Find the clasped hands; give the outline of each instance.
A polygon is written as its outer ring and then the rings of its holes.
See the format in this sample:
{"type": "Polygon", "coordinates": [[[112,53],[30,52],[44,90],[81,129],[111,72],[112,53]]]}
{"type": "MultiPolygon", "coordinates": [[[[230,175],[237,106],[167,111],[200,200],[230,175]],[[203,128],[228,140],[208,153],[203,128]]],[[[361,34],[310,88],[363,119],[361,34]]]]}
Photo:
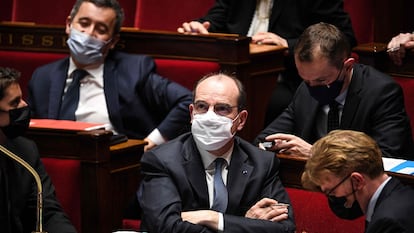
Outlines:
{"type": "MultiPolygon", "coordinates": [[[[246,212],[245,216],[246,218],[267,220],[276,222],[288,219],[288,205],[279,203],[276,200],[268,198],[263,198],[254,205],[246,212]]],[[[181,216],[183,220],[195,224],[203,225],[212,229],[217,230],[219,216],[218,212],[211,210],[198,210],[194,211],[190,211],[182,212],[181,216]]]]}

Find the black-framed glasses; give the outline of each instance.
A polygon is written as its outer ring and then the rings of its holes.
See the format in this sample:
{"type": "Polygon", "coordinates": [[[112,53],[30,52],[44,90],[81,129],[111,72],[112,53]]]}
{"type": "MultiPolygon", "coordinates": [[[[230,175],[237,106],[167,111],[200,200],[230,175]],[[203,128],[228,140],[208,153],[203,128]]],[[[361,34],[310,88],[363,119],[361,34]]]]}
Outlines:
{"type": "Polygon", "coordinates": [[[351,173],[345,177],[336,185],[330,190],[329,191],[329,192],[325,194],[326,196],[330,197],[333,192],[343,183],[349,178],[351,177],[352,173],[351,173]]]}
{"type": "MultiPolygon", "coordinates": [[[[219,115],[224,116],[231,114],[233,108],[237,108],[239,106],[232,106],[228,104],[220,103],[218,103],[213,106],[213,108],[215,113],[219,115]]],[[[209,109],[210,105],[204,101],[198,101],[194,103],[193,103],[195,111],[198,113],[206,113],[209,109]]]]}

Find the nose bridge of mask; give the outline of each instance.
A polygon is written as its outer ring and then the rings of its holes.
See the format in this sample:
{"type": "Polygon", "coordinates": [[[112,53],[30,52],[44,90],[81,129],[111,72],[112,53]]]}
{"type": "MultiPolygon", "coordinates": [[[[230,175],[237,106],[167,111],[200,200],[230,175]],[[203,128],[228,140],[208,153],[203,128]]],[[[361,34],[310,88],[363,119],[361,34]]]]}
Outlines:
{"type": "Polygon", "coordinates": [[[213,111],[210,110],[205,113],[201,114],[195,114],[194,117],[193,124],[198,124],[203,131],[206,136],[212,136],[209,134],[212,134],[217,135],[218,131],[223,131],[222,127],[226,127],[224,131],[230,131],[233,121],[232,119],[231,119],[217,114],[213,111]]]}
{"type": "Polygon", "coordinates": [[[71,30],[72,35],[75,39],[75,41],[81,42],[83,46],[86,46],[97,49],[97,50],[101,50],[106,44],[110,42],[110,41],[107,42],[93,37],[76,29],[72,27],[71,30]]]}

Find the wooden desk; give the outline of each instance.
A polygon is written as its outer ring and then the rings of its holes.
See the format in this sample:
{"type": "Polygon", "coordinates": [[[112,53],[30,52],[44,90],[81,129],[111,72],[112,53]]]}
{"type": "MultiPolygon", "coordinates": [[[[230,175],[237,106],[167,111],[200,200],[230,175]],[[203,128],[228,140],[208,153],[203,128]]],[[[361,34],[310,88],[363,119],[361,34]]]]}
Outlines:
{"type": "MultiPolygon", "coordinates": [[[[155,58],[167,59],[207,61],[216,62],[220,65],[221,70],[233,74],[240,79],[245,86],[248,100],[247,107],[249,114],[248,121],[240,136],[249,141],[253,140],[264,127],[264,114],[272,92],[276,84],[276,80],[279,72],[284,69],[284,60],[286,48],[279,46],[250,44],[251,39],[249,37],[230,34],[186,35],[173,32],[140,30],[133,28],[123,28],[121,32],[121,40],[117,45],[117,49],[130,53],[146,54],[155,58]]],[[[52,53],[63,53],[68,54],[68,48],[66,44],[67,37],[63,26],[52,26],[29,24],[4,24],[0,25],[0,50],[29,51],[52,53]]]]}
{"type": "Polygon", "coordinates": [[[80,131],[76,132],[72,131],[39,129],[31,129],[28,131],[26,136],[37,143],[41,157],[48,157],[62,159],[69,159],[80,160],[81,166],[80,196],[81,198],[81,223],[82,233],[109,233],[116,229],[120,229],[124,209],[137,190],[140,179],[140,159],[143,152],[144,141],[140,140],[131,140],[117,145],[111,146],[109,144],[112,132],[103,130],[85,131],[80,131]]]}
{"type": "Polygon", "coordinates": [[[352,50],[359,55],[360,63],[367,64],[372,66],[379,70],[392,76],[396,76],[414,78],[414,51],[407,51],[406,54],[403,65],[402,66],[398,66],[393,63],[389,57],[386,51],[387,44],[383,43],[368,43],[359,45],[352,50]]]}
{"type": "MultiPolygon", "coordinates": [[[[306,157],[296,156],[295,155],[277,154],[278,158],[279,158],[281,163],[280,168],[280,177],[285,187],[289,187],[298,188],[303,188],[301,182],[301,176],[304,170],[307,159],[306,157]]],[[[398,173],[390,172],[386,172],[390,175],[399,179],[404,183],[408,185],[414,186],[414,176],[398,173]]]]}

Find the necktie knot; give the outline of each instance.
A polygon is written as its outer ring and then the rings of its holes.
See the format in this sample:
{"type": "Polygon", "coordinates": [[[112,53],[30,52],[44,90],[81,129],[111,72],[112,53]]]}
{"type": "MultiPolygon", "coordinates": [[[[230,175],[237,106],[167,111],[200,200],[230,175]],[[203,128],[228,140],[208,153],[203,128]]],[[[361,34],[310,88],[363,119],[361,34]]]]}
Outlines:
{"type": "Polygon", "coordinates": [[[80,69],[76,69],[72,74],[72,82],[67,89],[67,90],[63,98],[59,114],[59,119],[72,120],[76,120],[75,116],[75,112],[78,106],[79,98],[79,92],[80,80],[84,78],[88,73],[87,71],[80,69]]]}

